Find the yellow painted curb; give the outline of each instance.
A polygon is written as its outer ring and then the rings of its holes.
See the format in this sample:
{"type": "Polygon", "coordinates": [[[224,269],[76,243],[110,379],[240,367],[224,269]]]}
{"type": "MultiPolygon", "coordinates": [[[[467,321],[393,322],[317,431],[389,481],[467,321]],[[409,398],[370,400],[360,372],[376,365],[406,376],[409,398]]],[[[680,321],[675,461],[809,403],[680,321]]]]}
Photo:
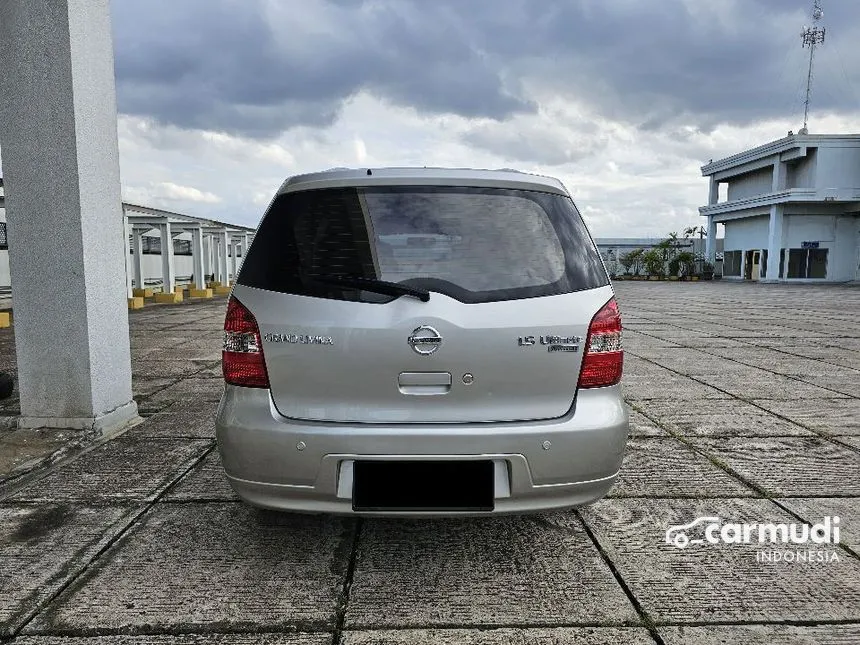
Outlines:
{"type": "Polygon", "coordinates": [[[133,297],[143,297],[148,298],[153,296],[153,290],[150,288],[134,288],[133,291],[133,297]]]}
{"type": "Polygon", "coordinates": [[[140,296],[136,296],[127,299],[128,301],[128,308],[132,310],[144,308],[144,298],[140,296]]]}
{"type": "Polygon", "coordinates": [[[154,298],[156,303],[178,303],[183,301],[183,296],[181,292],[173,292],[171,293],[159,293],[155,294],[154,298]]]}
{"type": "Polygon", "coordinates": [[[219,296],[228,295],[231,293],[231,287],[227,286],[219,286],[214,288],[214,293],[219,296]]]}
{"type": "Polygon", "coordinates": [[[213,289],[199,289],[193,288],[189,290],[189,297],[194,298],[213,298],[213,289]]]}
{"type": "Polygon", "coordinates": [[[214,288],[222,286],[221,282],[219,281],[211,281],[207,283],[207,288],[214,288]]]}
{"type": "Polygon", "coordinates": [[[7,328],[11,326],[11,321],[9,312],[0,312],[0,328],[7,328]]]}

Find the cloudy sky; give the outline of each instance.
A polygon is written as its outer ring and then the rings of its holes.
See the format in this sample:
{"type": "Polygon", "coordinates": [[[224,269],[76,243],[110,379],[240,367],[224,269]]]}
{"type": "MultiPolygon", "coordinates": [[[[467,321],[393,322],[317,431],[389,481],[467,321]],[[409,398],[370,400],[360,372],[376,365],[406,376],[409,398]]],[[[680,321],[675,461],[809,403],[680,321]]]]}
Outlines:
{"type": "MultiPolygon", "coordinates": [[[[557,176],[567,185],[596,236],[660,235],[699,222],[696,208],[706,201],[707,186],[699,171],[701,164],[780,137],[801,127],[808,51],[801,48],[800,29],[810,21],[810,0],[149,0],[112,0],[123,188],[125,200],[255,226],[278,185],[290,174],[341,166],[424,165],[515,168],[557,176]]],[[[860,132],[860,1],[823,0],[828,41],[817,53],[811,132],[860,132]]]]}

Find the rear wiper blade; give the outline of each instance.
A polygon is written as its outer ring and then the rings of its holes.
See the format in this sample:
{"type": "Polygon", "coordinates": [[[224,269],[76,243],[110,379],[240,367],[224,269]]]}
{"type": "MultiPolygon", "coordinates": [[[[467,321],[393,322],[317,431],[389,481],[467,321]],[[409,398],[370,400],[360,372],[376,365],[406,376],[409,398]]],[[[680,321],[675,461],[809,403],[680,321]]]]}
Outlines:
{"type": "Polygon", "coordinates": [[[428,290],[418,287],[414,287],[402,284],[380,280],[355,276],[314,276],[312,279],[319,282],[357,287],[367,291],[389,295],[398,296],[407,295],[415,297],[424,302],[429,301],[430,293],[428,290]]]}

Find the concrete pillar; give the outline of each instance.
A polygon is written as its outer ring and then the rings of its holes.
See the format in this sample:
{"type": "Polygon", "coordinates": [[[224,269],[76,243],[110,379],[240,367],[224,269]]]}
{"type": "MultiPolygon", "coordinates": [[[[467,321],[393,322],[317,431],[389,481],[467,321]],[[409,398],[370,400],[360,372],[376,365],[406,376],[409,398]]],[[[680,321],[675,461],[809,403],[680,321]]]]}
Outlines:
{"type": "Polygon", "coordinates": [[[238,256],[239,242],[235,239],[230,239],[231,257],[231,283],[235,282],[235,278],[237,274],[238,262],[238,256]]]}
{"type": "Polygon", "coordinates": [[[705,242],[705,259],[712,264],[715,262],[716,246],[716,223],[713,216],[707,216],[707,234],[705,242]]]}
{"type": "Polygon", "coordinates": [[[229,283],[228,266],[229,235],[226,230],[218,233],[219,272],[219,279],[225,287],[229,283]]]}
{"type": "Polygon", "coordinates": [[[129,221],[128,217],[124,215],[123,217],[124,231],[123,242],[124,240],[124,247],[126,275],[126,285],[127,297],[130,298],[133,296],[133,291],[132,282],[134,269],[133,266],[133,258],[130,252],[130,241],[132,226],[129,221]]]}
{"type": "Polygon", "coordinates": [[[784,206],[780,204],[771,206],[768,234],[768,257],[765,282],[776,282],[780,280],[779,273],[780,252],[782,247],[783,233],[783,214],[784,206]]]}
{"type": "Polygon", "coordinates": [[[786,164],[780,160],[779,155],[775,155],[772,178],[772,192],[780,192],[786,189],[786,164]]]}
{"type": "Polygon", "coordinates": [[[4,82],[0,97],[0,128],[9,237],[15,241],[10,249],[21,416],[18,427],[56,427],[110,432],[138,417],[132,397],[128,313],[123,274],[127,250],[124,237],[120,189],[111,19],[107,0],[5,0],[0,3],[0,66],[4,82]]]}
{"type": "Polygon", "coordinates": [[[203,244],[203,252],[202,254],[203,262],[204,282],[207,278],[205,277],[212,274],[212,251],[211,236],[204,233],[202,242],[203,244]]]}
{"type": "Polygon", "coordinates": [[[204,289],[206,286],[205,273],[205,266],[203,236],[201,228],[196,228],[191,231],[192,239],[192,260],[194,279],[194,283],[197,289],[204,289]]]}
{"type": "Polygon", "coordinates": [[[719,197],[719,182],[715,181],[714,176],[710,176],[709,197],[708,205],[713,205],[718,203],[719,197]]]}
{"type": "Polygon", "coordinates": [[[239,265],[240,270],[247,255],[250,244],[250,235],[246,233],[242,235],[241,250],[242,253],[241,258],[239,265]]]}
{"type": "Polygon", "coordinates": [[[143,230],[139,229],[133,229],[132,236],[133,264],[134,284],[136,288],[141,289],[145,287],[144,282],[142,254],[142,240],[143,230]]]}
{"type": "Polygon", "coordinates": [[[165,222],[158,225],[160,233],[161,247],[162,281],[164,293],[172,293],[174,290],[175,280],[173,242],[171,227],[170,222],[165,222]]]}
{"type": "Polygon", "coordinates": [[[210,239],[212,257],[211,271],[214,281],[221,281],[221,267],[219,250],[220,246],[218,237],[213,234],[210,239]]]}

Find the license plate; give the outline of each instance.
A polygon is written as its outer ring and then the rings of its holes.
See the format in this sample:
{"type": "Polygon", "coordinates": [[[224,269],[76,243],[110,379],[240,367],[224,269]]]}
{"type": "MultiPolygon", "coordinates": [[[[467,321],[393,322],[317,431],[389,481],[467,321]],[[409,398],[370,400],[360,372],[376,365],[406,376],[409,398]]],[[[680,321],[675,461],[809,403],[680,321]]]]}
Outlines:
{"type": "Polygon", "coordinates": [[[494,469],[492,461],[369,461],[354,462],[353,499],[353,510],[362,511],[492,511],[494,507],[494,469]]]}

